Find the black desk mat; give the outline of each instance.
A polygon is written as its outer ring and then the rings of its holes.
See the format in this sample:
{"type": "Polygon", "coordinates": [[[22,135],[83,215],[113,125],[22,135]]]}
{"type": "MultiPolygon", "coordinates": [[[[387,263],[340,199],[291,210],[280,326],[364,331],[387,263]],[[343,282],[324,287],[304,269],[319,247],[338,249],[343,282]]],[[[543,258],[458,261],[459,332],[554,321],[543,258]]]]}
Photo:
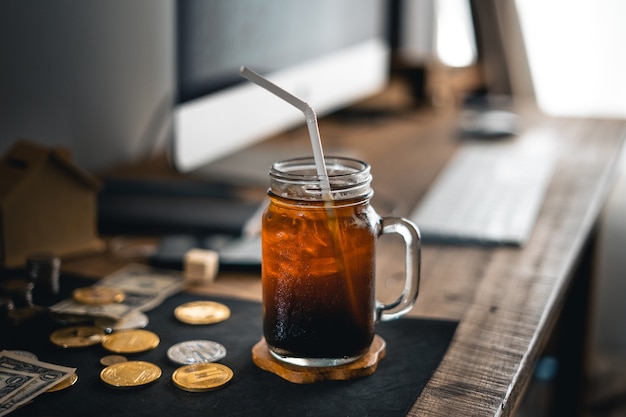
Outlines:
{"type": "Polygon", "coordinates": [[[387,354],[373,375],[352,381],[332,381],[303,385],[290,383],[273,374],[257,368],[251,359],[251,348],[261,337],[261,303],[180,293],[171,297],[158,307],[147,313],[150,321],[146,329],[154,331],[161,339],[160,345],[152,351],[126,356],[130,359],[150,361],[161,367],[163,374],[159,380],[148,386],[131,389],[113,389],[99,380],[100,358],[110,353],[99,345],[85,348],[62,349],[49,342],[48,337],[55,325],[46,320],[39,320],[18,328],[0,327],[0,349],[17,349],[30,351],[37,354],[40,360],[77,368],[78,380],[74,386],[64,390],[40,395],[34,401],[11,413],[10,416],[88,416],[92,417],[101,416],[263,416],[404,416],[437,367],[446,351],[458,323],[449,321],[405,318],[377,325],[377,332],[387,341],[387,354]],[[186,392],[176,387],[171,380],[172,372],[180,366],[169,362],[166,353],[168,348],[178,342],[197,339],[214,340],[224,345],[229,353],[220,362],[234,370],[234,377],[227,386],[215,391],[196,393],[186,392]],[[231,310],[231,317],[224,322],[206,326],[192,326],[178,322],[173,315],[174,308],[182,303],[201,299],[208,299],[225,303],[231,310]]]}

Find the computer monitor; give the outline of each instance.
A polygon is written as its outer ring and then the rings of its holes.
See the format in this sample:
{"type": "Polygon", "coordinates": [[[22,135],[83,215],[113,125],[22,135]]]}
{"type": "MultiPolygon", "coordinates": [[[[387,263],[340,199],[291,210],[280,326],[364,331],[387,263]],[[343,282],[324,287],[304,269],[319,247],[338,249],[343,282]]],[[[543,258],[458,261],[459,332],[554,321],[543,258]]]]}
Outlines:
{"type": "Polygon", "coordinates": [[[387,84],[389,49],[385,34],[386,4],[383,0],[258,0],[236,0],[222,1],[182,0],[178,3],[177,30],[178,78],[179,99],[175,111],[172,163],[180,172],[189,172],[277,133],[305,122],[302,112],[243,78],[237,73],[241,64],[249,67],[310,104],[319,116],[350,105],[381,90],[387,84]]]}
{"type": "Polygon", "coordinates": [[[17,138],[26,138],[44,145],[68,147],[81,168],[99,173],[171,148],[172,165],[185,173],[304,121],[301,113],[238,75],[239,65],[247,65],[310,103],[320,116],[349,105],[380,90],[387,82],[388,48],[385,37],[386,2],[382,0],[216,0],[111,0],[104,2],[78,2],[63,0],[37,5],[19,0],[0,2],[0,51],[6,62],[0,70],[0,152],[4,152],[17,138]]]}

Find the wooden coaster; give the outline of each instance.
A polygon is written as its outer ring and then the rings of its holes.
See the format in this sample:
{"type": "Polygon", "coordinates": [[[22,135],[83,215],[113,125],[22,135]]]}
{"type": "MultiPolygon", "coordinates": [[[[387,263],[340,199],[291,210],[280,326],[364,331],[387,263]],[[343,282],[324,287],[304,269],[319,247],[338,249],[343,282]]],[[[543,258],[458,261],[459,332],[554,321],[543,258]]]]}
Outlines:
{"type": "Polygon", "coordinates": [[[324,367],[308,367],[292,365],[280,362],[270,354],[264,337],[252,348],[252,357],[254,362],[259,368],[273,373],[291,382],[301,384],[305,384],[329,380],[347,380],[359,378],[373,374],[376,371],[379,361],[384,358],[386,351],[386,343],[382,337],[375,335],[374,339],[369,350],[365,355],[353,362],[344,365],[324,367]]]}

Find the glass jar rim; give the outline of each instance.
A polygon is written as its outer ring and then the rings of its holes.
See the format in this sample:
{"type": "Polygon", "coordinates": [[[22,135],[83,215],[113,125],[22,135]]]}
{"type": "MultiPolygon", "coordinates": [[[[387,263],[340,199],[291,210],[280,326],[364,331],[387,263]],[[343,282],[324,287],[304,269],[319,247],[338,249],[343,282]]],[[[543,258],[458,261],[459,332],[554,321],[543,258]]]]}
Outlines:
{"type": "MultiPolygon", "coordinates": [[[[286,198],[300,200],[316,200],[321,199],[321,183],[322,177],[318,175],[314,158],[310,156],[275,162],[270,170],[270,193],[286,198]]],[[[325,160],[332,200],[341,200],[371,196],[372,192],[370,185],[372,179],[369,163],[353,158],[347,157],[327,156],[325,160]]]]}
{"type": "MultiPolygon", "coordinates": [[[[315,161],[314,157],[300,157],[291,159],[275,162],[270,169],[270,176],[282,179],[307,182],[320,182],[321,178],[317,173],[315,161]]],[[[328,156],[324,158],[329,180],[357,176],[363,176],[362,182],[371,180],[370,169],[370,165],[363,161],[354,158],[346,157],[328,156]]]]}

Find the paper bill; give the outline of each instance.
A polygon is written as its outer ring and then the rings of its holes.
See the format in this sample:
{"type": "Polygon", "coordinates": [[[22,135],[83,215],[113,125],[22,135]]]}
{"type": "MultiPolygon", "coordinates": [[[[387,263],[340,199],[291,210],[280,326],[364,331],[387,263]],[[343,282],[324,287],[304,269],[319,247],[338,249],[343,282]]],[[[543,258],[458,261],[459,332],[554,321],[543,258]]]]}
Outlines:
{"type": "Polygon", "coordinates": [[[104,278],[96,284],[99,285],[121,289],[128,294],[139,294],[166,297],[178,292],[182,289],[184,280],[182,274],[177,271],[159,269],[139,264],[132,264],[104,278]]]}
{"type": "Polygon", "coordinates": [[[25,372],[4,368],[0,368],[0,403],[7,401],[9,397],[10,397],[34,381],[40,375],[30,372],[25,372]]]}
{"type": "Polygon", "coordinates": [[[98,281],[95,285],[110,287],[122,290],[125,294],[125,299],[119,303],[112,303],[101,305],[94,305],[82,304],[70,298],[62,301],[50,307],[50,311],[56,314],[76,316],[98,317],[116,320],[121,320],[136,311],[146,312],[161,304],[164,299],[180,291],[183,286],[184,278],[180,272],[154,268],[139,264],[131,264],[98,281]]]}
{"type": "Polygon", "coordinates": [[[72,299],[66,299],[50,307],[50,311],[56,314],[65,315],[100,317],[108,318],[118,320],[124,317],[128,314],[133,311],[133,306],[123,303],[114,303],[102,305],[90,305],[78,303],[72,299]]]}
{"type": "Polygon", "coordinates": [[[4,401],[0,402],[0,417],[5,415],[31,400],[45,391],[70,377],[77,369],[44,362],[23,356],[5,350],[0,352],[0,370],[19,372],[27,373],[37,375],[33,380],[12,394],[4,401]]]}

